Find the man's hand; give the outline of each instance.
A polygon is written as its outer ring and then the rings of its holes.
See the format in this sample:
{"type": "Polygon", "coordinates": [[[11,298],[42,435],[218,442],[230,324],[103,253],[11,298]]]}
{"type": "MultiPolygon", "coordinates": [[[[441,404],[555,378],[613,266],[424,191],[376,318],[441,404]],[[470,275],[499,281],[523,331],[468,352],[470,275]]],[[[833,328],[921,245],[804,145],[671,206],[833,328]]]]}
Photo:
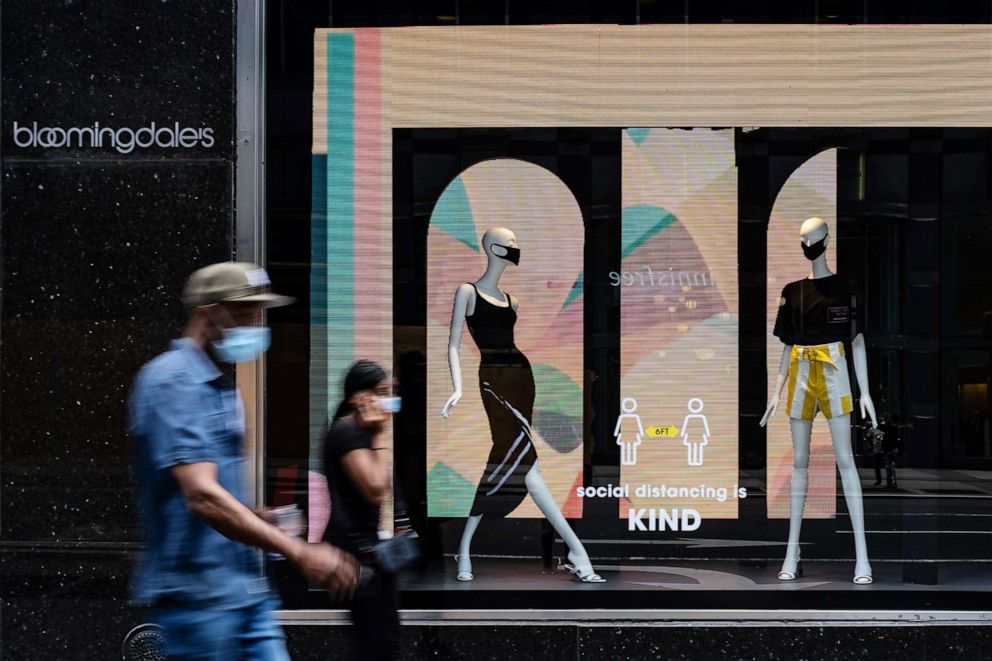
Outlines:
{"type": "Polygon", "coordinates": [[[301,541],[292,558],[311,583],[325,587],[332,599],[337,600],[350,597],[356,587],[359,576],[359,565],[353,556],[327,543],[310,544],[301,541]]]}

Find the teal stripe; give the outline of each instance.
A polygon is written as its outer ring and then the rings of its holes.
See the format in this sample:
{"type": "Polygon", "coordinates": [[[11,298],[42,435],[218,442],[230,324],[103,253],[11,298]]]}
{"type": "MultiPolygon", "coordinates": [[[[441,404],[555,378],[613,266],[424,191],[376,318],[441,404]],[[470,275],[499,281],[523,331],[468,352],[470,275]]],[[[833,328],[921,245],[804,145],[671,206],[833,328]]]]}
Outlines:
{"type": "Polygon", "coordinates": [[[326,160],[314,155],[312,233],[311,319],[311,373],[310,466],[319,468],[319,447],[324,428],[337,403],[340,382],[346,369],[354,359],[354,234],[355,207],[354,190],[354,34],[328,34],[327,39],[327,132],[326,160]]]}
{"type": "Polygon", "coordinates": [[[329,400],[331,407],[337,393],[336,385],[354,358],[354,266],[354,215],[355,211],[354,188],[354,34],[328,34],[328,64],[327,223],[326,262],[327,284],[326,290],[327,330],[327,365],[329,400]]]}
{"type": "Polygon", "coordinates": [[[327,157],[323,154],[313,154],[311,160],[312,186],[311,237],[310,320],[310,349],[311,355],[310,368],[309,411],[310,469],[320,471],[320,447],[327,420],[326,412],[328,404],[326,352],[327,340],[326,292],[327,198],[327,157]]]}

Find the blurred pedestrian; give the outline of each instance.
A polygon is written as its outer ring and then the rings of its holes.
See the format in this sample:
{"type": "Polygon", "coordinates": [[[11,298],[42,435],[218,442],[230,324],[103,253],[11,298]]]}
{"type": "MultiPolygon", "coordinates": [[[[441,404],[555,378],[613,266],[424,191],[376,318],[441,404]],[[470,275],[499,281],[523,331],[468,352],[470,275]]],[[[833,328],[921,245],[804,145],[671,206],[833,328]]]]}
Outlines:
{"type": "Polygon", "coordinates": [[[354,554],[361,560],[363,571],[367,572],[350,602],[354,636],[354,658],[364,660],[396,659],[399,654],[400,628],[396,579],[395,573],[381,567],[375,556],[374,548],[379,540],[381,508],[390,488],[390,467],[385,455],[387,451],[385,428],[386,419],[399,409],[398,398],[391,397],[393,385],[383,368],[373,361],[361,360],[352,365],[344,379],[343,398],[325,438],[324,466],[331,498],[331,516],[323,539],[354,554]]]}
{"type": "Polygon", "coordinates": [[[902,450],[901,430],[905,428],[913,429],[913,423],[902,424],[899,414],[892,414],[888,419],[880,422],[879,428],[884,432],[881,461],[877,461],[875,469],[876,485],[880,485],[881,481],[880,468],[884,462],[886,473],[886,488],[894,489],[898,488],[896,469],[896,461],[902,450]]]}
{"type": "Polygon", "coordinates": [[[152,605],[153,619],[163,626],[170,658],[227,661],[238,659],[288,660],[282,632],[270,613],[279,603],[268,587],[257,549],[279,553],[296,563],[311,582],[324,586],[335,596],[351,592],[357,580],[357,564],[348,554],[328,544],[309,544],[280,530],[248,507],[243,482],[244,409],[235,381],[235,364],[259,359],[270,343],[270,331],[261,324],[263,308],[289,304],[293,299],[270,292],[267,272],[252,263],[227,262],[208,266],[191,274],[182,296],[189,315],[183,336],[167,351],[145,365],[137,377],[129,403],[134,472],[146,546],[130,585],[135,601],[152,605]]]}

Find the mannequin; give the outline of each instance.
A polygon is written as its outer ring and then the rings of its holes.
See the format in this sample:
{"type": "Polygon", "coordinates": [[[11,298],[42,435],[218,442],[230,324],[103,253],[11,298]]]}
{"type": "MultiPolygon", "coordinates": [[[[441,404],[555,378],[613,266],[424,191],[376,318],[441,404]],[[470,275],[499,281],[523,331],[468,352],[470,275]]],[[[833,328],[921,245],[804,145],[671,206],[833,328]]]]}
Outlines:
{"type": "MultiPolygon", "coordinates": [[[[846,283],[827,268],[825,251],[829,238],[827,225],[821,218],[806,219],[800,230],[801,243],[805,255],[813,264],[808,278],[788,284],[782,292],[774,333],[785,344],[776,383],[760,425],[764,427],[777,410],[780,398],[788,379],[789,391],[788,405],[794,453],[790,500],[790,526],[786,557],[777,578],[784,581],[794,580],[801,575],[799,538],[808,485],[808,462],[813,419],[818,411],[822,411],[827,419],[854,533],[856,560],[854,580],[855,584],[870,584],[873,580],[866,544],[861,484],[852,452],[850,412],[853,410],[844,344],[851,335],[850,293],[846,283]]],[[[850,343],[860,395],[860,415],[869,417],[873,427],[877,427],[876,413],[869,392],[865,344],[862,334],[857,333],[850,343]]]]}
{"type": "Polygon", "coordinates": [[[518,301],[499,289],[499,280],[506,268],[519,263],[520,253],[514,233],[506,228],[493,228],[485,232],[481,243],[487,259],[487,270],[477,281],[460,285],[455,294],[448,346],[448,359],[454,391],[440,413],[446,419],[463,395],[460,356],[460,340],[466,323],[482,355],[479,372],[480,391],[489,422],[493,443],[460,544],[457,558],[457,580],[470,581],[474,579],[470,555],[471,540],[484,514],[506,516],[529,494],[542,512],[569,548],[567,569],[583,582],[594,583],[606,582],[594,570],[582,544],[570,527],[554,501],[540,471],[530,424],[535,396],[533,375],[527,358],[514,346],[513,331],[517,319],[518,301]]]}

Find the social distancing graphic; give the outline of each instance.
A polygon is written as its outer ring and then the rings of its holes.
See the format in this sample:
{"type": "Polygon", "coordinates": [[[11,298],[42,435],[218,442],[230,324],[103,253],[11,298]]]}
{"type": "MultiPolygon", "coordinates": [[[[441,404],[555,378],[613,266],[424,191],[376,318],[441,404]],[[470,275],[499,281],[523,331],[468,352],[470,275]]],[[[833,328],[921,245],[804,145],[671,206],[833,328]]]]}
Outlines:
{"type": "Polygon", "coordinates": [[[621,454],[619,483],[630,495],[618,501],[618,515],[626,521],[630,508],[650,526],[651,513],[697,510],[702,520],[737,517],[738,447],[738,373],[737,182],[733,130],[626,129],[622,135],[623,181],[622,244],[621,268],[609,283],[618,289],[621,303],[621,405],[615,435],[621,454]],[[637,421],[624,415],[637,416],[644,431],[638,445],[627,429],[637,430],[637,421]],[[626,399],[636,402],[636,410],[627,410],[626,399]],[[714,491],[728,494],[725,498],[711,497],[714,491]]]}

